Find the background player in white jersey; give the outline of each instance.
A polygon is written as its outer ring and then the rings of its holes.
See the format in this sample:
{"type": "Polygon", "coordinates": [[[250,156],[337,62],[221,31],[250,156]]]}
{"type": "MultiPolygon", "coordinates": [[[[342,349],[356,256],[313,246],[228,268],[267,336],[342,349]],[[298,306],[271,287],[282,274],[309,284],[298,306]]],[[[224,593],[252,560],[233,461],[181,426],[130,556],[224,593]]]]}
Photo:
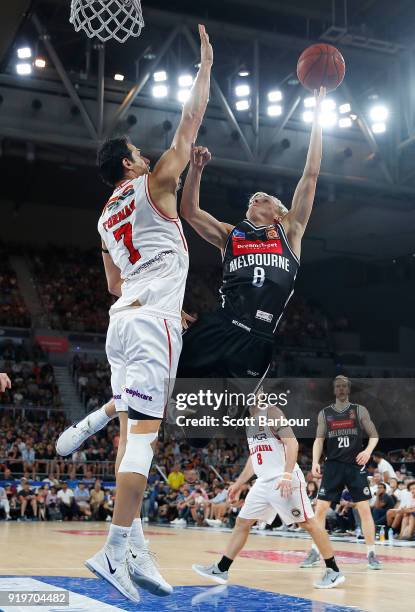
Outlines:
{"type": "Polygon", "coordinates": [[[106,348],[111,370],[111,381],[116,410],[124,415],[120,419],[123,436],[128,426],[125,451],[118,468],[116,497],[113,519],[105,547],[85,563],[89,569],[112,584],[125,596],[134,601],[139,601],[139,594],[133,581],[140,585],[140,569],[137,559],[139,551],[134,551],[128,538],[135,517],[139,511],[153,455],[153,450],[169,392],[170,377],[174,379],[181,347],[181,310],[188,268],[187,247],[177,213],[176,193],[180,177],[190,158],[191,145],[196,139],[208,102],[213,52],[204,26],[199,26],[201,42],[201,64],[189,99],[184,106],[181,120],[170,148],[162,156],[150,175],[149,162],[138,148],[124,138],[107,141],[99,151],[98,162],[104,181],[116,187],[99,220],[98,229],[102,239],[103,258],[109,291],[120,298],[111,308],[106,348]]]}
{"type": "Polygon", "coordinates": [[[258,519],[271,524],[277,515],[287,524],[296,523],[309,532],[324,558],[326,570],[321,580],[315,583],[315,587],[327,589],[335,587],[344,582],[345,578],[338,568],[334,556],[333,550],[326,531],[315,519],[311,505],[307,495],[304,477],[297,463],[298,443],[290,426],[282,426],[278,424],[284,416],[279,408],[272,406],[265,410],[256,409],[252,414],[255,418],[256,425],[246,428],[250,455],[242,472],[236,481],[230,488],[228,494],[231,503],[243,485],[255,474],[257,478],[246,498],[245,503],[240,512],[224,555],[219,562],[209,566],[193,565],[192,568],[199,574],[223,585],[228,581],[228,571],[235,558],[245,545],[251,527],[258,519]],[[263,426],[259,424],[259,415],[273,420],[275,427],[263,426]]]}

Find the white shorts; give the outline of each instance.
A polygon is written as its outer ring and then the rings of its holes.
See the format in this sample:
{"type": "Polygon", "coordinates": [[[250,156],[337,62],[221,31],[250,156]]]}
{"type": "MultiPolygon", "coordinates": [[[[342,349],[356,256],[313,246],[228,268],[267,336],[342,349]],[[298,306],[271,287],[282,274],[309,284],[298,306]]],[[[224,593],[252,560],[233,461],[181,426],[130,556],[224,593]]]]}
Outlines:
{"type": "Polygon", "coordinates": [[[281,477],[271,480],[264,481],[257,479],[246,497],[245,502],[238,516],[244,519],[256,519],[264,521],[271,525],[277,514],[285,524],[299,523],[304,522],[306,518],[312,518],[314,514],[309,500],[306,493],[306,485],[302,471],[295,471],[293,474],[293,491],[290,497],[284,498],[276,487],[281,477]]]}
{"type": "Polygon", "coordinates": [[[159,418],[163,418],[165,407],[174,388],[171,379],[175,378],[182,345],[181,323],[180,319],[163,318],[146,312],[141,312],[141,308],[130,308],[111,315],[107,334],[106,347],[107,358],[111,368],[111,382],[116,411],[128,411],[129,406],[136,411],[159,418]]]}

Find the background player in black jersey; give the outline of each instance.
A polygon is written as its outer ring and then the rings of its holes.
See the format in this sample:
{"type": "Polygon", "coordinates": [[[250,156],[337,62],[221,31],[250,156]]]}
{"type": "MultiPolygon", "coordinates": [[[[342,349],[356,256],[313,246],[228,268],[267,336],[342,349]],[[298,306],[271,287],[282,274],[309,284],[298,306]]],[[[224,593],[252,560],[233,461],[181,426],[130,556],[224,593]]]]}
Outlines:
{"type": "MultiPolygon", "coordinates": [[[[381,565],[375,554],[375,527],[369,503],[371,496],[367,475],[366,466],[378,441],[377,431],[367,409],[360,405],[350,403],[349,397],[351,386],[350,380],[344,376],[337,376],[334,380],[335,403],[321,410],[319,414],[316,437],[313,447],[313,458],[312,473],[315,478],[321,478],[320,461],[326,439],[326,460],[315,512],[316,519],[324,527],[327,512],[331,504],[338,501],[345,486],[349,491],[360,516],[362,530],[367,547],[368,567],[372,569],[380,569],[381,565]],[[364,448],[363,440],[366,436],[370,439],[364,448]]],[[[319,563],[319,552],[314,546],[300,567],[311,567],[319,563]]]]}
{"type": "Polygon", "coordinates": [[[321,104],[325,96],[325,88],[315,93],[316,99],[315,114],[305,168],[295,191],[289,211],[277,197],[259,191],[250,198],[245,218],[235,226],[218,220],[199,206],[200,183],[204,167],[212,157],[206,147],[194,147],[181,201],[181,215],[196,231],[200,236],[221,250],[223,258],[223,283],[221,288],[222,306],[215,312],[203,315],[198,320],[184,335],[184,342],[176,378],[203,378],[208,377],[254,379],[253,392],[266,374],[272,358],[274,334],[292,293],[300,261],[302,238],[312,210],[322,153],[322,130],[318,120],[321,104]]]}

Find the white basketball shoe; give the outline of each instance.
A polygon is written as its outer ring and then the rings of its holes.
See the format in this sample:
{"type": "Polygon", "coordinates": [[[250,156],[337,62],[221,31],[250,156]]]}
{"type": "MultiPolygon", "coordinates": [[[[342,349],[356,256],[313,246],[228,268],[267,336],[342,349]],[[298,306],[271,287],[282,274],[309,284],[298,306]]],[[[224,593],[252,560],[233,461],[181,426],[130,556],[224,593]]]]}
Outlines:
{"type": "Polygon", "coordinates": [[[121,563],[115,560],[111,552],[109,547],[105,547],[85,562],[85,566],[93,573],[97,576],[104,579],[121,593],[126,598],[137,603],[141,600],[138,591],[132,582],[129,571],[127,556],[121,563]]]}
{"type": "Polygon", "coordinates": [[[63,456],[67,456],[78,450],[83,443],[90,437],[105,427],[111,418],[106,415],[105,409],[108,404],[106,404],[85,417],[80,421],[70,426],[62,433],[60,435],[56,443],[56,450],[59,455],[63,456]]]}
{"type": "Polygon", "coordinates": [[[127,552],[129,570],[131,579],[135,585],[144,589],[157,596],[166,596],[172,594],[173,588],[161,575],[155,563],[154,554],[149,550],[147,546],[138,548],[130,544],[127,552]]]}

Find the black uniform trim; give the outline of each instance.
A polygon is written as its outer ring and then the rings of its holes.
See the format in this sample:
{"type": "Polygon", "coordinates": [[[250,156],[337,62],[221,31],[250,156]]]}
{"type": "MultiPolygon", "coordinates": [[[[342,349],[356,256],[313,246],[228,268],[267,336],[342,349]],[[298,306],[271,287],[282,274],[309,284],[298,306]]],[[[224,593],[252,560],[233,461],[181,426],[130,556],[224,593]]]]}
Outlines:
{"type": "Polygon", "coordinates": [[[345,487],[349,490],[354,503],[371,499],[371,495],[366,467],[355,464],[347,463],[336,461],[326,461],[324,465],[324,471],[320,489],[318,495],[318,499],[333,502],[338,502],[345,487]]]}

